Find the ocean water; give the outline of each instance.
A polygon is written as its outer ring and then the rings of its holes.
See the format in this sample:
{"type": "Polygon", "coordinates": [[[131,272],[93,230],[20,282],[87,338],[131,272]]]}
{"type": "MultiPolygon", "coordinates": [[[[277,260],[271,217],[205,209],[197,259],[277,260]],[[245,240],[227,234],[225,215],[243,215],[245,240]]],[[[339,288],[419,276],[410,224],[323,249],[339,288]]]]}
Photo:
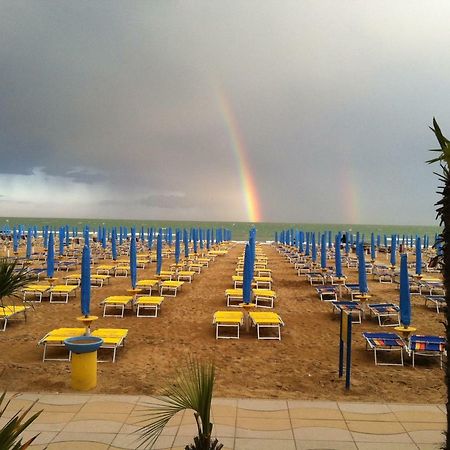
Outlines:
{"type": "Polygon", "coordinates": [[[441,229],[437,226],[395,225],[340,224],[280,223],[263,222],[254,224],[249,222],[207,222],[185,221],[165,221],[108,219],[56,218],[48,218],[0,217],[0,231],[5,226],[14,227],[22,224],[25,228],[36,225],[40,231],[45,224],[55,228],[65,225],[71,227],[77,227],[80,233],[84,225],[88,224],[92,230],[96,230],[99,225],[108,229],[120,225],[125,226],[129,229],[135,225],[138,231],[143,226],[146,231],[149,226],[155,229],[170,227],[174,230],[193,227],[204,228],[224,228],[231,229],[233,240],[248,240],[248,230],[255,225],[257,232],[257,241],[273,240],[275,232],[288,229],[319,232],[330,231],[334,234],[340,231],[351,231],[354,235],[358,232],[365,237],[366,242],[370,237],[370,233],[390,236],[392,234],[420,236],[427,234],[432,238],[436,233],[440,233],[441,229]]]}

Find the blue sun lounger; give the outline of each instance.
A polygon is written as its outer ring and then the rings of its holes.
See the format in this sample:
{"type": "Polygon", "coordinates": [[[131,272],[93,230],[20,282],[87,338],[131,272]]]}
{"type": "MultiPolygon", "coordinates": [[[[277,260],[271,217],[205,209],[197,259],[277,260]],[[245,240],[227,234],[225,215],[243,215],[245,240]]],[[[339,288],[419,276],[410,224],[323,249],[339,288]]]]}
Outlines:
{"type": "Polygon", "coordinates": [[[346,312],[347,314],[351,314],[352,318],[352,323],[362,323],[363,310],[359,302],[351,301],[332,301],[331,303],[333,307],[333,312],[338,313],[342,311],[346,312]]]}
{"type": "Polygon", "coordinates": [[[374,351],[374,355],[375,365],[404,365],[403,351],[406,347],[405,343],[401,337],[395,333],[364,332],[363,335],[366,341],[366,349],[369,350],[369,349],[374,351]],[[400,352],[400,363],[382,363],[378,362],[377,355],[378,351],[387,352],[400,352]]]}
{"type": "Polygon", "coordinates": [[[428,306],[428,302],[433,302],[436,308],[436,312],[439,313],[440,311],[439,307],[446,307],[447,305],[446,300],[444,296],[434,295],[428,295],[424,297],[425,299],[425,306],[428,306]]]}
{"type": "Polygon", "coordinates": [[[316,290],[319,296],[321,301],[336,301],[338,300],[337,295],[337,291],[336,286],[333,286],[328,285],[324,286],[321,286],[316,288],[316,290]]]}
{"type": "Polygon", "coordinates": [[[436,357],[440,357],[440,366],[442,370],[443,364],[443,356],[447,354],[446,347],[447,347],[447,343],[445,338],[440,336],[420,335],[412,335],[409,342],[409,347],[408,349],[411,354],[412,358],[412,366],[415,367],[415,355],[436,357]]]}
{"type": "Polygon", "coordinates": [[[400,308],[396,305],[392,303],[380,303],[378,304],[369,304],[368,309],[372,317],[377,317],[380,326],[395,326],[400,325],[400,308]],[[394,319],[394,323],[385,323],[392,319],[394,319]]]}
{"type": "Polygon", "coordinates": [[[355,295],[361,294],[359,286],[359,284],[346,284],[348,283],[344,284],[344,287],[350,295],[352,300],[353,300],[355,295]]]}

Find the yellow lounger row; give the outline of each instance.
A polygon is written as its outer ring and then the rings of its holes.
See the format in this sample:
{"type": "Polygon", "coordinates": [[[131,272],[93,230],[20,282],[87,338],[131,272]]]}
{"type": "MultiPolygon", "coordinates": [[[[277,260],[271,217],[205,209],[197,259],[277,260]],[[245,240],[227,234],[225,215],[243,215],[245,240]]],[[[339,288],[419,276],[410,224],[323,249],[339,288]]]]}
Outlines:
{"type": "Polygon", "coordinates": [[[239,339],[239,331],[240,327],[243,323],[244,314],[240,311],[218,311],[214,313],[213,322],[216,326],[216,339],[222,338],[225,339],[239,339]],[[229,336],[220,334],[220,328],[236,328],[236,335],[229,336]]]}
{"type": "Polygon", "coordinates": [[[249,315],[253,325],[256,327],[257,333],[257,338],[262,339],[281,340],[281,326],[284,326],[284,323],[281,318],[277,313],[271,312],[250,312],[249,315]],[[277,332],[276,336],[261,336],[261,328],[274,328],[277,332]]]}
{"type": "Polygon", "coordinates": [[[26,308],[23,306],[8,305],[8,306],[4,305],[6,306],[0,306],[0,320],[3,320],[3,327],[1,331],[5,331],[9,319],[13,317],[18,314],[23,313],[25,321],[26,319],[26,308]]]}

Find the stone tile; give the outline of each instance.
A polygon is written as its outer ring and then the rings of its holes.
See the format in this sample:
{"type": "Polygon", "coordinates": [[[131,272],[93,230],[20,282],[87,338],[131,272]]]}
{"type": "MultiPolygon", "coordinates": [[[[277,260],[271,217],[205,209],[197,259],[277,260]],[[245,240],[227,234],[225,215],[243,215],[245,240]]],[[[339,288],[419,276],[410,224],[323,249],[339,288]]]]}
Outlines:
{"type": "Polygon", "coordinates": [[[299,407],[297,408],[289,408],[289,414],[292,419],[313,419],[336,420],[343,420],[344,418],[340,410],[336,408],[336,409],[321,408],[307,407],[299,407]]]}
{"type": "Polygon", "coordinates": [[[52,443],[48,445],[47,449],[52,450],[86,450],[87,448],[90,450],[105,450],[110,448],[108,444],[93,442],[71,441],[67,442],[62,442],[52,443]]]}
{"type": "Polygon", "coordinates": [[[439,404],[437,405],[440,410],[446,414],[447,411],[446,406],[445,404],[439,404]]]}
{"type": "Polygon", "coordinates": [[[185,436],[188,435],[195,436],[197,433],[197,427],[195,424],[191,424],[189,425],[180,425],[178,429],[178,434],[185,435],[185,436]]]}
{"type": "MultiPolygon", "coordinates": [[[[173,443],[173,445],[172,450],[180,449],[181,450],[185,450],[185,446],[190,444],[193,443],[193,437],[189,435],[186,436],[182,435],[177,435],[173,443]]],[[[220,443],[224,445],[223,450],[228,449],[228,450],[232,450],[234,446],[234,439],[232,438],[223,437],[217,438],[219,442],[220,443]]]]}
{"type": "Polygon", "coordinates": [[[79,412],[74,415],[72,421],[91,420],[105,420],[123,423],[126,421],[129,415],[125,413],[107,413],[101,414],[90,412],[79,412]]]}
{"type": "MultiPolygon", "coordinates": [[[[138,436],[130,434],[125,434],[119,433],[113,441],[110,449],[132,449],[132,450],[136,449],[141,442],[138,440],[138,436]]],[[[160,436],[152,447],[153,450],[167,449],[172,448],[174,436],[160,436]]]]}
{"type": "Polygon", "coordinates": [[[229,426],[225,425],[215,424],[213,428],[213,435],[218,436],[230,438],[234,438],[236,433],[236,430],[234,424],[233,426],[229,426]]]}
{"type": "Polygon", "coordinates": [[[347,441],[354,442],[351,433],[346,429],[339,428],[340,424],[335,427],[331,426],[318,426],[306,427],[294,428],[293,432],[296,440],[307,441],[317,441],[319,440],[333,442],[343,441],[347,441]]]}
{"type": "Polygon", "coordinates": [[[45,394],[41,395],[37,394],[39,399],[39,404],[52,405],[74,405],[83,404],[92,399],[92,395],[80,394],[76,395],[66,394],[45,394]]]}
{"type": "MultiPolygon", "coordinates": [[[[407,443],[394,443],[384,442],[382,446],[382,450],[417,450],[417,446],[415,444],[407,443]]],[[[380,450],[380,444],[377,442],[367,442],[363,443],[357,443],[358,450],[380,450]]]]}
{"type": "Polygon", "coordinates": [[[357,445],[364,442],[385,443],[407,443],[412,444],[413,442],[409,436],[406,432],[402,433],[392,434],[387,435],[367,433],[351,432],[353,438],[357,445]]]}
{"type": "Polygon", "coordinates": [[[419,405],[397,404],[389,404],[389,407],[393,412],[398,419],[403,422],[446,422],[446,416],[444,412],[436,405],[419,405]]]}
{"type": "Polygon", "coordinates": [[[356,444],[352,442],[346,442],[324,441],[306,441],[300,440],[302,441],[296,440],[296,446],[297,450],[311,450],[315,449],[320,450],[357,450],[356,444]]]}
{"type": "Polygon", "coordinates": [[[214,416],[212,421],[215,427],[218,425],[223,425],[232,426],[234,427],[236,423],[236,418],[234,417],[220,416],[218,417],[214,416]]]}
{"type": "Polygon", "coordinates": [[[417,444],[440,444],[444,442],[445,438],[443,432],[439,430],[424,430],[420,431],[413,431],[409,432],[411,439],[417,444]]]}
{"type": "Polygon", "coordinates": [[[446,423],[438,422],[402,422],[403,427],[409,432],[412,431],[435,430],[441,431],[445,431],[446,427],[446,423]]]}
{"type": "Polygon", "coordinates": [[[242,428],[236,427],[236,437],[242,438],[269,439],[283,440],[286,439],[293,439],[293,433],[291,428],[287,429],[277,430],[258,430],[242,428]]]}
{"type": "MultiPolygon", "coordinates": [[[[134,425],[127,424],[123,424],[120,430],[119,431],[120,434],[126,434],[142,432],[139,431],[141,427],[134,425]]],[[[179,427],[177,426],[166,426],[163,430],[161,435],[169,435],[174,436],[177,434],[179,427]]]]}
{"type": "Polygon", "coordinates": [[[276,419],[289,419],[289,413],[288,409],[271,411],[252,410],[237,408],[237,418],[249,418],[269,420],[276,419]]]}
{"type": "Polygon", "coordinates": [[[106,444],[110,444],[116,435],[113,433],[79,432],[75,432],[61,431],[57,436],[53,438],[52,442],[70,442],[74,441],[81,442],[93,442],[106,444]]]}
{"type": "Polygon", "coordinates": [[[274,411],[287,409],[287,400],[271,400],[249,399],[238,399],[238,408],[241,409],[263,411],[274,411]]]}
{"type": "Polygon", "coordinates": [[[42,398],[45,394],[33,393],[29,392],[31,393],[7,393],[5,399],[8,399],[16,395],[22,400],[28,400],[32,402],[33,402],[42,398]]]}
{"type": "Polygon", "coordinates": [[[30,449],[35,450],[45,450],[49,448],[49,446],[42,444],[38,444],[40,445],[33,445],[29,446],[30,449]]]}
{"type": "Polygon", "coordinates": [[[330,428],[335,428],[344,430],[348,430],[347,423],[343,420],[329,420],[307,419],[291,419],[292,427],[293,429],[300,428],[309,428],[313,427],[330,428]]]}
{"type": "MultiPolygon", "coordinates": [[[[64,432],[69,432],[100,433],[118,433],[121,428],[123,424],[121,421],[101,420],[73,420],[64,427],[64,432]]],[[[104,417],[103,415],[98,417],[104,417]]]]}
{"type": "Polygon", "coordinates": [[[290,409],[298,409],[296,408],[305,409],[310,409],[308,408],[318,409],[316,408],[322,409],[339,410],[338,403],[333,401],[318,401],[296,400],[287,400],[289,410],[290,409]]]}
{"type": "Polygon", "coordinates": [[[278,450],[295,450],[296,448],[294,440],[290,439],[281,439],[276,441],[276,446],[274,446],[274,442],[264,439],[254,439],[238,438],[235,440],[234,449],[237,450],[272,450],[275,448],[278,450]]]}
{"type": "Polygon", "coordinates": [[[368,433],[376,435],[390,435],[401,434],[405,432],[405,430],[402,425],[398,422],[390,422],[368,421],[347,421],[348,430],[361,433],[368,433]]]}
{"type": "Polygon", "coordinates": [[[442,450],[442,448],[443,442],[440,444],[436,444],[438,443],[432,444],[417,444],[417,447],[421,450],[442,450]]]}
{"type": "Polygon", "coordinates": [[[107,394],[96,394],[91,396],[91,397],[88,402],[118,402],[125,403],[136,404],[140,398],[140,396],[134,395],[129,395],[107,394]]]}
{"type": "MultiPolygon", "coordinates": [[[[47,444],[51,442],[55,437],[58,433],[57,432],[49,431],[42,431],[44,432],[40,432],[36,439],[33,442],[34,445],[43,444],[47,444]]],[[[22,433],[23,441],[25,442],[31,438],[37,435],[37,432],[27,430],[22,433]]]]}
{"type": "Polygon", "coordinates": [[[238,404],[238,399],[236,398],[213,398],[212,401],[212,406],[227,406],[234,407],[236,408],[238,404]]]}
{"type": "Polygon", "coordinates": [[[266,431],[287,430],[291,430],[291,423],[289,419],[275,419],[245,418],[247,417],[242,418],[238,417],[236,423],[236,427],[239,428],[251,430],[262,430],[266,431]]]}
{"type": "Polygon", "coordinates": [[[212,415],[215,416],[219,416],[236,417],[237,413],[237,408],[236,406],[224,405],[212,405],[211,410],[212,415]]]}
{"type": "Polygon", "coordinates": [[[32,431],[38,433],[45,431],[50,432],[58,432],[62,431],[65,426],[66,426],[67,422],[57,423],[34,423],[34,422],[28,426],[26,430],[32,431]]]}
{"type": "Polygon", "coordinates": [[[135,405],[133,403],[116,401],[97,401],[93,399],[93,400],[83,405],[79,411],[83,413],[92,413],[103,414],[111,412],[118,413],[122,413],[129,414],[133,409],[135,405]]]}

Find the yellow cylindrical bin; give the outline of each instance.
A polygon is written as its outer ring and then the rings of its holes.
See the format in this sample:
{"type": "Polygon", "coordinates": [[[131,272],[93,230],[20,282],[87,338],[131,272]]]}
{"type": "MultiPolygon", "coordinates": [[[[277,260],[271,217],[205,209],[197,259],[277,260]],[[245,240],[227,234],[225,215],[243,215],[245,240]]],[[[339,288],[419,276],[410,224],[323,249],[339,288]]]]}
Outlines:
{"type": "Polygon", "coordinates": [[[76,390],[86,391],[95,388],[97,384],[97,351],[86,353],[72,353],[71,372],[71,387],[76,390]]]}

